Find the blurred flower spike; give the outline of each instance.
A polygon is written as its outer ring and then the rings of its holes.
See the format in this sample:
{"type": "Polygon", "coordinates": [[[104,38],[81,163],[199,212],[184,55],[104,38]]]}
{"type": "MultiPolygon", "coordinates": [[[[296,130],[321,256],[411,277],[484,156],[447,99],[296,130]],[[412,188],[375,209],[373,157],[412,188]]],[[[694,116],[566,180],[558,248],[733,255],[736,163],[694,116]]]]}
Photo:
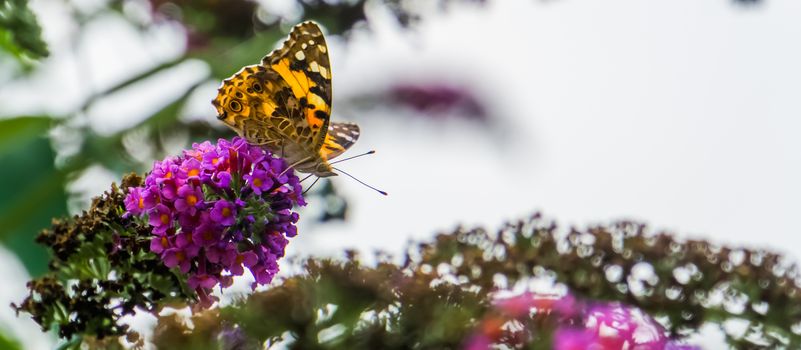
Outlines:
{"type": "Polygon", "coordinates": [[[570,292],[563,296],[525,292],[511,297],[495,298],[493,305],[494,312],[480,322],[476,330],[466,343],[464,348],[470,350],[481,350],[494,349],[497,344],[513,345],[523,345],[531,335],[521,334],[521,329],[531,329],[536,332],[545,330],[543,320],[549,320],[554,325],[551,348],[557,350],[612,350],[627,349],[650,350],[700,350],[694,346],[683,345],[668,338],[665,328],[643,311],[635,307],[615,302],[579,301],[570,292]],[[539,322],[527,324],[535,319],[539,322]]]}
{"type": "Polygon", "coordinates": [[[215,146],[207,141],[193,146],[179,157],[169,157],[160,162],[155,162],[142,187],[129,188],[125,201],[126,215],[142,217],[152,229],[150,251],[159,255],[165,266],[177,269],[188,277],[187,284],[197,292],[202,306],[210,306],[215,299],[208,292],[219,284],[222,289],[231,285],[233,276],[243,275],[247,268],[255,279],[253,286],[270,283],[279,269],[278,260],[283,257],[288,238],[296,235],[298,214],[291,209],[296,205],[305,205],[299,180],[283,159],[275,157],[268,151],[248,144],[244,139],[236,137],[231,141],[220,139],[215,146]]]}

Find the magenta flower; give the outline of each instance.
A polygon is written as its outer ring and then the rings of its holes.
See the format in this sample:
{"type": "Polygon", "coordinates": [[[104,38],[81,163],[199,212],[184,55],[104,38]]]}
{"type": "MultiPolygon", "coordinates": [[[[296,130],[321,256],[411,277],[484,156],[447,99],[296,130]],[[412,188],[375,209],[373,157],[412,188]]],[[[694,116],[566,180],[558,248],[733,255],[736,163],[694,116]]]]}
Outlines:
{"type": "Polygon", "coordinates": [[[171,247],[170,239],[166,236],[155,236],[151,238],[150,250],[155,253],[159,254],[163,252],[167,249],[171,247]]]}
{"type": "Polygon", "coordinates": [[[211,219],[216,222],[224,226],[231,226],[235,223],[236,219],[236,209],[233,204],[225,200],[220,200],[215,203],[210,215],[211,219]]]}
{"type": "Polygon", "coordinates": [[[191,257],[187,256],[186,252],[182,249],[176,248],[165,250],[163,257],[165,265],[171,268],[176,267],[183,273],[188,273],[191,267],[191,257]]]}
{"type": "Polygon", "coordinates": [[[264,192],[269,191],[273,184],[273,182],[270,178],[268,173],[255,167],[252,172],[253,173],[243,176],[243,177],[248,183],[250,187],[256,195],[260,195],[264,192]]]}
{"type": "Polygon", "coordinates": [[[195,274],[190,276],[187,283],[192,289],[200,287],[207,289],[211,289],[219,282],[214,276],[207,274],[195,274]]]}
{"type": "Polygon", "coordinates": [[[168,229],[172,227],[173,221],[172,214],[167,206],[162,204],[158,204],[148,213],[149,217],[149,223],[153,228],[153,234],[164,234],[168,229]]]}
{"type": "Polygon", "coordinates": [[[233,257],[233,259],[226,259],[230,260],[225,263],[232,275],[240,276],[240,275],[244,274],[244,266],[249,268],[255,265],[258,261],[258,256],[251,251],[246,251],[241,253],[236,253],[233,257]]]}
{"type": "Polygon", "coordinates": [[[609,349],[616,348],[622,348],[625,344],[630,347],[636,345],[637,349],[648,350],[662,350],[667,342],[664,329],[654,320],[640,309],[614,302],[591,307],[586,313],[584,319],[585,328],[598,336],[598,342],[609,349]]]}
{"type": "Polygon", "coordinates": [[[492,340],[485,335],[481,334],[477,334],[470,337],[467,341],[464,347],[464,350],[488,350],[492,349],[492,340]]]}
{"type": "Polygon", "coordinates": [[[203,223],[195,229],[192,233],[192,239],[196,244],[208,247],[213,245],[219,242],[222,237],[222,231],[210,223],[203,223]]]}
{"type": "Polygon", "coordinates": [[[170,178],[171,179],[166,179],[161,182],[159,186],[159,190],[162,200],[170,201],[170,202],[176,199],[179,185],[180,179],[170,178]]]}
{"type": "Polygon", "coordinates": [[[230,173],[226,171],[219,171],[212,179],[212,181],[215,186],[219,188],[227,188],[230,186],[231,180],[232,178],[230,173]]]}
{"type": "Polygon", "coordinates": [[[142,196],[145,210],[149,210],[153,208],[161,202],[160,197],[158,191],[158,187],[155,185],[151,187],[147,187],[143,190],[140,191],[140,195],[142,196]]]}
{"type": "Polygon", "coordinates": [[[226,153],[220,152],[216,149],[204,153],[202,157],[202,165],[204,169],[212,171],[222,171],[228,169],[229,167],[227,155],[226,153]]]}
{"type": "MultiPolygon", "coordinates": [[[[557,325],[551,336],[551,348],[558,350],[615,350],[622,349],[645,350],[701,350],[698,347],[683,345],[668,338],[666,329],[643,311],[635,307],[615,302],[591,302],[579,300],[570,292],[563,296],[531,292],[524,292],[508,297],[493,299],[493,307],[486,317],[478,323],[475,331],[469,336],[464,344],[464,349],[493,349],[500,345],[504,348],[525,348],[532,339],[547,337],[536,332],[548,331],[541,326],[550,324],[557,325]],[[503,327],[511,322],[524,326],[515,332],[503,327]]],[[[496,295],[509,295],[508,291],[499,291],[496,295]]]]}
{"type": "Polygon", "coordinates": [[[215,144],[207,142],[193,144],[192,149],[183,151],[181,157],[169,157],[159,162],[155,162],[142,187],[129,189],[125,201],[126,215],[143,216],[152,228],[150,251],[159,255],[165,265],[187,274],[187,283],[196,291],[202,306],[210,305],[216,299],[209,294],[214,286],[226,287],[231,285],[233,276],[243,275],[249,269],[257,281],[255,285],[270,283],[279,269],[278,261],[283,255],[289,237],[296,236],[298,216],[292,209],[298,205],[305,205],[299,180],[283,159],[278,158],[260,147],[250,145],[242,138],[236,137],[230,141],[222,139],[215,144]]]}
{"type": "MultiPolygon", "coordinates": [[[[274,276],[277,272],[277,265],[273,262],[269,266],[265,264],[260,263],[253,266],[250,269],[256,281],[253,285],[254,289],[257,284],[267,284],[271,282],[274,276]]],[[[273,259],[265,259],[268,264],[272,261],[275,261],[275,257],[270,257],[273,259]]]]}
{"type": "Polygon", "coordinates": [[[148,184],[147,179],[153,179],[155,184],[160,184],[165,181],[174,179],[175,173],[178,169],[175,163],[176,158],[168,157],[164,161],[160,162],[154,162],[154,166],[151,173],[146,180],[146,184],[148,184]]]}
{"type": "Polygon", "coordinates": [[[559,328],[554,333],[552,350],[599,350],[614,349],[605,347],[598,343],[598,338],[596,334],[583,329],[563,328],[559,328]]]}
{"type": "Polygon", "coordinates": [[[274,255],[278,257],[283,257],[285,253],[285,248],[288,243],[288,239],[281,233],[277,231],[272,231],[271,233],[265,234],[264,242],[266,242],[266,246],[270,251],[274,255]]]}
{"type": "Polygon", "coordinates": [[[212,245],[205,248],[206,257],[208,261],[217,264],[221,264],[227,266],[224,261],[234,259],[238,251],[237,247],[232,243],[219,242],[216,244],[212,245]]]}
{"type": "Polygon", "coordinates": [[[175,209],[179,212],[185,212],[194,215],[199,207],[202,207],[203,203],[202,200],[204,197],[202,190],[198,187],[187,184],[185,184],[178,189],[178,197],[175,201],[175,209]]]}
{"type": "Polygon", "coordinates": [[[129,192],[124,201],[124,204],[127,212],[131,215],[138,215],[142,214],[145,209],[144,197],[142,196],[142,192],[146,190],[139,188],[135,188],[131,187],[133,188],[129,188],[129,192]]]}
{"type": "Polygon", "coordinates": [[[180,169],[179,176],[184,179],[191,180],[200,179],[202,168],[201,162],[197,158],[191,157],[183,161],[179,169],[180,169]]]}

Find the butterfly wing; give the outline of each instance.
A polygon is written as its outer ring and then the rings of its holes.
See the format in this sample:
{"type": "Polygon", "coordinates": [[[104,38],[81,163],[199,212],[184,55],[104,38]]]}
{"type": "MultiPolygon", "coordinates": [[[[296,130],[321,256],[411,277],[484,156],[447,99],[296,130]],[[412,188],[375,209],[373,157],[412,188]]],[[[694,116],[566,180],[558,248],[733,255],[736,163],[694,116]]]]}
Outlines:
{"type": "Polygon", "coordinates": [[[213,103],[218,111],[218,118],[252,143],[264,145],[272,150],[286,155],[289,161],[317,157],[326,139],[330,117],[331,103],[331,85],[330,66],[325,39],[319,27],[314,22],[304,22],[294,27],[290,35],[281,48],[275,50],[264,58],[261,65],[247,66],[229,79],[224,80],[213,103]]]}
{"type": "Polygon", "coordinates": [[[315,152],[321,148],[325,139],[329,124],[332,98],[330,61],[328,55],[328,48],[320,28],[313,22],[308,21],[295,26],[282,47],[272,52],[262,60],[262,65],[270,68],[279,74],[290,86],[292,94],[297,100],[300,108],[299,115],[293,116],[293,120],[303,129],[300,134],[311,139],[311,148],[315,152]]]}
{"type": "Polygon", "coordinates": [[[360,130],[357,124],[349,123],[342,123],[332,122],[329,127],[327,134],[320,152],[322,157],[326,160],[332,159],[342,154],[356,142],[360,134],[360,130]]]}

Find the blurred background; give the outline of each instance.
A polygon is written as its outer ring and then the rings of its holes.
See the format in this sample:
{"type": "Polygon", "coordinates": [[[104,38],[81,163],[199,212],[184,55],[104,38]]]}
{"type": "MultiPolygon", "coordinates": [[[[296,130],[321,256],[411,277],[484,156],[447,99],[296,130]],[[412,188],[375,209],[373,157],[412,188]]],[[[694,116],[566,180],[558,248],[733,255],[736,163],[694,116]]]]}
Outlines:
{"type": "MultiPolygon", "coordinates": [[[[378,154],[340,164],[344,170],[389,193],[386,198],[343,176],[318,183],[310,193],[309,205],[301,211],[300,233],[288,248],[289,255],[340,255],[343,248],[400,253],[404,244],[459,225],[494,227],[537,210],[569,227],[629,219],[647,221],[653,228],[681,232],[679,237],[707,238],[720,244],[773,249],[796,259],[801,255],[798,220],[801,203],[801,79],[801,1],[666,0],[645,2],[636,1],[348,0],[6,0],[0,3],[0,194],[0,269],[4,277],[0,305],[23,299],[26,280],[47,270],[47,253],[32,240],[55,217],[78,214],[125,172],[146,172],[155,159],[178,153],[192,143],[235,135],[216,120],[211,104],[221,80],[261,58],[282,42],[291,27],[302,20],[315,19],[326,31],[333,73],[333,120],[359,122],[363,134],[348,156],[375,149],[378,154]]],[[[0,341],[20,341],[26,349],[49,349],[54,340],[41,336],[34,322],[17,319],[10,308],[0,308],[0,341]]]]}

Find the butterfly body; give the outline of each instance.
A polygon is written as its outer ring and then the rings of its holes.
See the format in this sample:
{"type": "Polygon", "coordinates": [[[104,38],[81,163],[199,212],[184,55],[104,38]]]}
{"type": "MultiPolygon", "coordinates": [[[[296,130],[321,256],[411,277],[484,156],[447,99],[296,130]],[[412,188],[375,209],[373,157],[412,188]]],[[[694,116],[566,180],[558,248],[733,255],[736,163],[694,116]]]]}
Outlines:
{"type": "Polygon", "coordinates": [[[283,156],[295,170],[323,177],[336,176],[329,162],[333,158],[343,153],[358,139],[359,129],[356,124],[330,122],[331,100],[331,72],[327,45],[320,29],[314,22],[304,22],[294,27],[290,35],[281,48],[275,50],[262,59],[262,64],[247,66],[222,83],[217,96],[212,102],[218,113],[218,118],[251,143],[266,147],[274,153],[283,156]]]}

